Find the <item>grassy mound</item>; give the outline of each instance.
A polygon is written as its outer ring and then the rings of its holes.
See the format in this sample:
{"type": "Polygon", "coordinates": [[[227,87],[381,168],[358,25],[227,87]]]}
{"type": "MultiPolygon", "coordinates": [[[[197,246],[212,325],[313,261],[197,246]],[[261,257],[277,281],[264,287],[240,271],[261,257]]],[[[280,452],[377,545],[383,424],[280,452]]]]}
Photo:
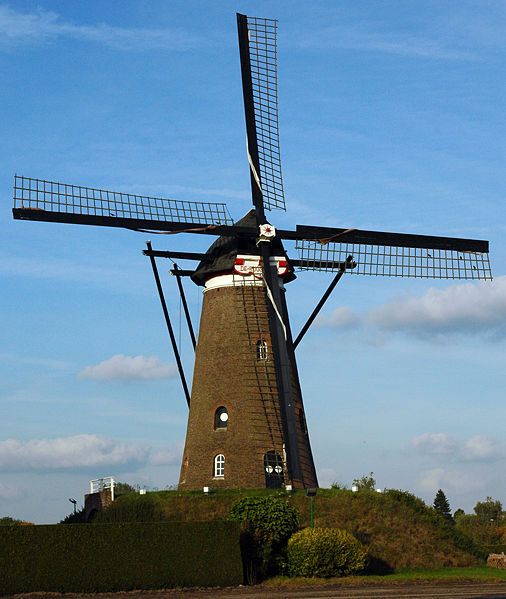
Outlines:
{"type": "MultiPolygon", "coordinates": [[[[384,572],[405,568],[430,568],[471,566],[481,564],[486,556],[470,541],[419,499],[408,493],[392,490],[382,494],[365,491],[354,493],[346,490],[320,489],[315,499],[315,526],[341,528],[351,533],[365,545],[371,557],[371,571],[384,572]]],[[[301,528],[309,526],[310,503],[303,490],[288,494],[283,491],[255,490],[220,490],[208,495],[198,492],[183,492],[175,491],[153,492],[145,495],[129,494],[122,496],[109,507],[98,515],[97,520],[102,522],[135,521],[194,521],[219,520],[228,518],[232,504],[242,497],[272,494],[283,497],[299,511],[301,528]]]]}

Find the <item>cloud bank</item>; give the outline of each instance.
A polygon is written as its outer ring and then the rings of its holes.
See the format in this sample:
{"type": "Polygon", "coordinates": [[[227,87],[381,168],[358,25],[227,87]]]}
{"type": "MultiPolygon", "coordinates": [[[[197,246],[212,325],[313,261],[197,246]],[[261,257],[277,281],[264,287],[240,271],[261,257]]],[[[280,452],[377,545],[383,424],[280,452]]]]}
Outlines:
{"type": "Polygon", "coordinates": [[[111,380],[121,380],[125,381],[144,380],[167,379],[173,378],[178,374],[175,365],[163,363],[157,357],[141,356],[126,356],[122,354],[117,354],[103,361],[96,365],[88,366],[80,372],[79,377],[84,379],[110,381],[111,380]]]}
{"type": "Polygon", "coordinates": [[[426,492],[434,493],[441,488],[454,492],[467,492],[477,490],[483,487],[484,482],[481,476],[476,474],[457,469],[434,468],[423,473],[418,482],[421,489],[426,492]]]}
{"type": "Polygon", "coordinates": [[[89,42],[98,43],[119,50],[131,50],[162,49],[186,51],[202,43],[196,38],[192,37],[185,32],[174,29],[123,28],[102,23],[87,25],[71,23],[63,20],[57,13],[40,9],[35,12],[19,12],[5,5],[0,7],[0,46],[11,46],[25,43],[37,43],[51,41],[61,38],[67,38],[89,42]]]}
{"type": "Polygon", "coordinates": [[[456,449],[456,439],[445,433],[424,433],[418,436],[417,436],[412,439],[412,445],[422,453],[437,455],[453,453],[456,449]]]}
{"type": "Polygon", "coordinates": [[[463,442],[461,442],[451,435],[444,433],[425,433],[411,438],[411,443],[414,448],[421,453],[427,455],[444,455],[458,461],[485,461],[492,462],[505,456],[504,450],[494,439],[481,435],[474,436],[463,442]]]}
{"type": "Polygon", "coordinates": [[[150,449],[144,446],[121,442],[94,434],[83,434],[53,439],[35,439],[24,442],[14,439],[9,439],[0,442],[0,471],[60,470],[73,469],[84,469],[102,467],[112,467],[137,466],[146,462],[150,449]]]}
{"type": "Polygon", "coordinates": [[[318,322],[319,326],[335,328],[342,331],[361,328],[383,332],[403,333],[421,338],[431,338],[439,336],[464,335],[483,336],[490,339],[499,340],[506,338],[506,276],[501,276],[490,282],[457,284],[445,289],[430,288],[423,296],[408,296],[397,299],[363,314],[358,314],[346,307],[339,307],[330,314],[319,318],[318,322]]]}

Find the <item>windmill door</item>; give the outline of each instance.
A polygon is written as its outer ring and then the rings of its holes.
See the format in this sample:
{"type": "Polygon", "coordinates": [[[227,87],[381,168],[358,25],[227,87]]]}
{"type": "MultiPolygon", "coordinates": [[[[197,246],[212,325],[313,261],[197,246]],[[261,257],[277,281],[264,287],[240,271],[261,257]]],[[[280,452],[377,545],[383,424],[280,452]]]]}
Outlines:
{"type": "Polygon", "coordinates": [[[268,451],[264,456],[264,467],[266,488],[276,489],[282,487],[284,482],[284,467],[283,462],[279,454],[274,451],[268,451]]]}

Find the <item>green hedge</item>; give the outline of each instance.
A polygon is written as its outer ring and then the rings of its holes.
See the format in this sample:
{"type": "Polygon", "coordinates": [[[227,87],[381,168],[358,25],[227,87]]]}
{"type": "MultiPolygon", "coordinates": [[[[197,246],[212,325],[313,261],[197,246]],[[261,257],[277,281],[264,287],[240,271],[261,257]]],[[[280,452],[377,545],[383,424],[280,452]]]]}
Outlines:
{"type": "Polygon", "coordinates": [[[487,555],[491,553],[506,553],[506,544],[497,544],[495,545],[485,545],[484,544],[483,549],[487,554],[487,555]]]}
{"type": "Polygon", "coordinates": [[[57,525],[20,527],[1,527],[0,532],[0,594],[44,591],[61,592],[100,592],[192,586],[224,586],[241,584],[243,579],[240,549],[240,526],[233,522],[158,523],[135,523],[57,525]]]}

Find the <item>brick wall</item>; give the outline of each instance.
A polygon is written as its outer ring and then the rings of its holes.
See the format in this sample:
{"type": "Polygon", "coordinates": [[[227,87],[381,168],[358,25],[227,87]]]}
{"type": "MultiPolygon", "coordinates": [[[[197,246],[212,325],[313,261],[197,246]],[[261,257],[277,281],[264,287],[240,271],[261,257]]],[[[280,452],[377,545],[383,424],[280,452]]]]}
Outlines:
{"type": "MultiPolygon", "coordinates": [[[[204,296],[194,374],[186,440],[179,485],[180,489],[200,489],[204,486],[219,488],[261,488],[266,486],[263,455],[272,450],[284,457],[283,433],[268,321],[266,293],[264,287],[240,286],[209,289],[204,296]],[[222,406],[227,409],[229,416],[227,427],[215,429],[215,411],[222,406]],[[219,454],[225,455],[225,474],[223,478],[214,478],[214,457],[219,454]],[[257,342],[260,338],[267,343],[267,360],[258,360],[257,342]]],[[[296,397],[295,408],[298,415],[298,449],[303,472],[303,480],[290,482],[297,487],[317,485],[307,434],[305,430],[302,403],[295,367],[291,378],[296,397]]]]}

